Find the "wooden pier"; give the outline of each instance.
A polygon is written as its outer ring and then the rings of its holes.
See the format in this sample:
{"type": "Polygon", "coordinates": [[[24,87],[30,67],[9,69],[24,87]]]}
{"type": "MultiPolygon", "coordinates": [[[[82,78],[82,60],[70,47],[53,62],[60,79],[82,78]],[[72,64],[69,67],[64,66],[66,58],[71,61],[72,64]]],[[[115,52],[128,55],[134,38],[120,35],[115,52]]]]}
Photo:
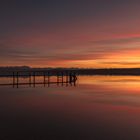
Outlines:
{"type": "Polygon", "coordinates": [[[60,86],[67,85],[65,86],[72,85],[70,86],[74,85],[75,87],[77,79],[76,73],[72,72],[65,72],[61,71],[59,72],[43,71],[17,71],[15,72],[14,72],[8,77],[12,78],[12,83],[4,84],[0,84],[0,86],[12,86],[17,88],[21,85],[29,85],[29,87],[35,87],[37,85],[44,85],[44,87],[47,86],[49,87],[51,84],[62,85],[60,86]],[[25,82],[20,82],[21,80],[21,78],[25,78],[28,80],[25,82]],[[40,76],[42,80],[39,82],[36,80],[38,76],[40,76]],[[52,80],[52,76],[57,78],[55,79],[57,80],[52,80]]]}

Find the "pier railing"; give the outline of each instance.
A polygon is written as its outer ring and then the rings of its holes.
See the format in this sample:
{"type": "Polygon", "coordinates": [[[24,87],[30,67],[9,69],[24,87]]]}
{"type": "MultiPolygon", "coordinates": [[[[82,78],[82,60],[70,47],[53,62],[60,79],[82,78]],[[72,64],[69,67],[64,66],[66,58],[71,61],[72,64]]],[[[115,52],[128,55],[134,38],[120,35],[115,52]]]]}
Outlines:
{"type": "Polygon", "coordinates": [[[62,87],[65,83],[66,86],[71,85],[76,85],[77,77],[75,72],[61,71],[58,72],[54,71],[13,71],[15,72],[11,72],[13,73],[7,76],[11,78],[12,78],[12,83],[6,84],[0,84],[1,86],[4,85],[2,86],[6,85],[4,86],[12,85],[13,87],[17,87],[17,88],[21,85],[29,85],[31,87],[36,87],[34,86],[41,84],[39,85],[44,85],[45,88],[46,85],[49,86],[52,84],[55,84],[60,85],[61,83],[62,87]],[[43,77],[40,79],[43,79],[39,82],[36,80],[38,76],[39,76],[43,77]],[[22,78],[26,78],[27,80],[28,81],[24,82],[20,80],[22,78]],[[55,79],[57,80],[52,80],[52,76],[57,78],[55,79]]]}

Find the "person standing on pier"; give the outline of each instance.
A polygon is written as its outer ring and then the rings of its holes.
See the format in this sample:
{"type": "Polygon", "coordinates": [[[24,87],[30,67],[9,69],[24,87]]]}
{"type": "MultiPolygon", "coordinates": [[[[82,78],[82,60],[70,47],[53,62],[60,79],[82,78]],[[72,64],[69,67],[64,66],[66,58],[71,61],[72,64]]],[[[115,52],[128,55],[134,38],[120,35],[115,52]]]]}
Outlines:
{"type": "Polygon", "coordinates": [[[69,76],[70,80],[69,79],[70,83],[75,82],[76,82],[77,78],[78,77],[74,74],[70,74],[69,76]]]}

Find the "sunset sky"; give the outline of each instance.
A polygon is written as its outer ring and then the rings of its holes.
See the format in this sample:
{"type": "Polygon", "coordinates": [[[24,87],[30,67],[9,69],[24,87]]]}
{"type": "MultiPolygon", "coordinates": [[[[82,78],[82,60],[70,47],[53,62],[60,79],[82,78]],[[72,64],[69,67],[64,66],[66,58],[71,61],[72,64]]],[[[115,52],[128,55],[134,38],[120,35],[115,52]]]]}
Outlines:
{"type": "Polygon", "coordinates": [[[18,66],[25,65],[33,67],[70,67],[93,68],[102,68],[131,67],[140,67],[140,0],[1,0],[0,3],[0,66],[18,66]]]}

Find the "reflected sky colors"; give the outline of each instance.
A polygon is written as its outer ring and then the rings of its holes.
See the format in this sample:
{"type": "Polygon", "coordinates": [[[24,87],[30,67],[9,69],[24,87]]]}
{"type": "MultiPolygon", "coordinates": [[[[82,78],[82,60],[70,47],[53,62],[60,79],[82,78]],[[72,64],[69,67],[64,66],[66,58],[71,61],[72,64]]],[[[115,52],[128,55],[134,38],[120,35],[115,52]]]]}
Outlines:
{"type": "Polygon", "coordinates": [[[2,0],[0,3],[0,10],[1,8],[0,16],[1,20],[0,25],[0,66],[15,65],[28,65],[34,67],[80,67],[89,68],[94,67],[98,68],[115,67],[140,67],[140,26],[140,1],[136,0],[91,0],[27,0],[6,0],[8,1],[2,0]]]}
{"type": "Polygon", "coordinates": [[[39,86],[35,88],[32,87],[22,86],[18,88],[7,87],[0,87],[0,119],[1,127],[0,125],[1,134],[0,138],[6,138],[29,139],[34,138],[39,139],[40,137],[45,138],[55,139],[59,137],[62,139],[86,139],[90,140],[93,139],[97,140],[101,139],[118,140],[124,139],[125,140],[139,139],[140,137],[139,131],[140,127],[140,89],[136,87],[140,87],[140,81],[138,77],[132,77],[120,76],[115,77],[95,76],[81,76],[76,86],[61,86],[51,85],[48,87],[39,86]]]}

